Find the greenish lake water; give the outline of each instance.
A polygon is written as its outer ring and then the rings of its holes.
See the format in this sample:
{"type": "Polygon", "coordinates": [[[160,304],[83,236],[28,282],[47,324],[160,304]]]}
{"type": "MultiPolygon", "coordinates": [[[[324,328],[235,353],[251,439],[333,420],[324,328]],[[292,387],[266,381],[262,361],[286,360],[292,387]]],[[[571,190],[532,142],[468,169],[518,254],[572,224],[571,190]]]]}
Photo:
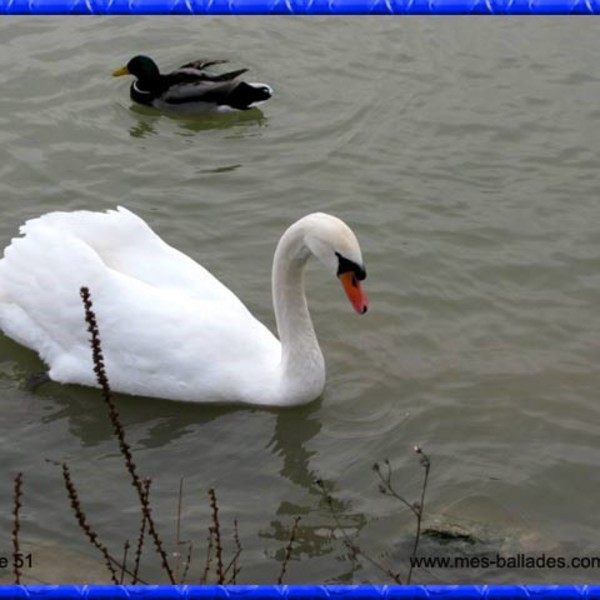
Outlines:
{"type": "MultiPolygon", "coordinates": [[[[116,396],[140,474],[152,477],[152,505],[160,534],[171,549],[175,536],[179,480],[184,478],[181,538],[195,541],[189,582],[202,576],[210,511],[207,489],[216,488],[227,558],[233,554],[233,520],[237,517],[242,545],[240,583],[275,583],[296,515],[302,516],[286,576],[286,583],[389,582],[369,562],[350,562],[340,527],[365,551],[404,574],[415,521],[398,502],[379,493],[372,463],[389,457],[398,489],[412,502],[419,497],[422,473],[412,446],[421,445],[433,461],[425,511],[432,516],[465,505],[461,517],[497,536],[499,551],[574,557],[598,555],[600,479],[600,177],[600,22],[594,19],[552,18],[117,17],[0,19],[0,207],[0,240],[4,248],[26,219],[52,210],[107,209],[121,203],[143,217],[165,240],[197,260],[233,289],[257,316],[273,329],[270,284],[271,258],[280,233],[298,217],[316,210],[333,213],[350,223],[360,240],[368,271],[369,314],[356,317],[336,282],[316,264],[308,268],[307,297],[328,368],[326,391],[318,401],[291,411],[222,407],[116,396]],[[153,56],[166,71],[197,57],[227,58],[234,68],[249,67],[248,79],[272,84],[276,95],[257,112],[193,119],[174,118],[130,105],[127,78],[113,79],[110,74],[138,52],[153,56]],[[337,523],[313,480],[321,478],[338,507],[337,523]]],[[[23,538],[55,543],[66,552],[96,557],[70,511],[57,462],[68,462],[90,521],[116,557],[139,530],[138,507],[98,391],[51,384],[33,393],[24,388],[28,374],[43,367],[35,354],[0,336],[1,437],[0,469],[2,552],[10,552],[12,477],[24,471],[23,538]]],[[[413,583],[597,582],[596,570],[429,570],[415,571],[413,583]]],[[[160,582],[159,563],[148,543],[145,579],[160,582]]],[[[427,552],[454,556],[459,550],[426,542],[427,552]]]]}

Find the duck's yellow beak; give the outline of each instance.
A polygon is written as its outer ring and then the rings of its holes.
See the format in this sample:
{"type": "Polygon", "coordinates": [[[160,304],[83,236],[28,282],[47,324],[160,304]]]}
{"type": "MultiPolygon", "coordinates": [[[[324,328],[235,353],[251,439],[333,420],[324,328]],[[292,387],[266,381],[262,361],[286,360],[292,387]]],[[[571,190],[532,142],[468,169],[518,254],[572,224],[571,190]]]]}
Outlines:
{"type": "Polygon", "coordinates": [[[127,70],[127,66],[124,66],[114,71],[112,74],[115,77],[117,77],[130,74],[128,68],[127,70]]]}

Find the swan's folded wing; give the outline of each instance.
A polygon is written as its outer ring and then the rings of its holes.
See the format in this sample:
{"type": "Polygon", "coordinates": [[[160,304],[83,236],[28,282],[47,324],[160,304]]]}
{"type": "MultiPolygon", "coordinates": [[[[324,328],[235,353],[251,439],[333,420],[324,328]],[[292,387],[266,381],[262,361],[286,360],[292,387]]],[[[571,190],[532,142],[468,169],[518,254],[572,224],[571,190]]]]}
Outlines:
{"type": "MultiPolygon", "coordinates": [[[[82,286],[87,286],[94,282],[97,288],[103,286],[106,279],[107,272],[96,254],[81,241],[68,235],[61,234],[49,227],[38,227],[35,235],[14,239],[6,250],[4,259],[0,260],[0,328],[10,337],[22,344],[37,351],[47,364],[51,365],[67,354],[89,347],[88,336],[85,327],[77,326],[84,324],[84,315],[79,291],[82,286]]],[[[91,368],[91,355],[83,358],[84,368],[91,368]]]]}
{"type": "Polygon", "coordinates": [[[249,313],[239,301],[229,304],[179,293],[176,289],[161,288],[107,266],[97,251],[71,232],[55,228],[49,219],[28,226],[25,237],[13,240],[0,263],[0,326],[9,337],[37,351],[50,368],[50,376],[57,381],[95,385],[88,333],[79,291],[82,286],[89,287],[99,326],[107,371],[114,391],[187,400],[202,398],[225,399],[240,397],[240,380],[256,386],[256,369],[266,372],[276,365],[280,357],[280,344],[267,329],[249,313]],[[248,373],[247,379],[239,377],[240,373],[248,373]]]}
{"type": "Polygon", "coordinates": [[[29,221],[21,228],[21,232],[32,237],[38,229],[50,228],[79,239],[93,250],[106,267],[160,289],[174,291],[210,302],[220,303],[237,309],[246,308],[238,297],[207,270],[191,258],[163,241],[141,218],[123,207],[103,213],[84,211],[50,213],[29,221]]]}

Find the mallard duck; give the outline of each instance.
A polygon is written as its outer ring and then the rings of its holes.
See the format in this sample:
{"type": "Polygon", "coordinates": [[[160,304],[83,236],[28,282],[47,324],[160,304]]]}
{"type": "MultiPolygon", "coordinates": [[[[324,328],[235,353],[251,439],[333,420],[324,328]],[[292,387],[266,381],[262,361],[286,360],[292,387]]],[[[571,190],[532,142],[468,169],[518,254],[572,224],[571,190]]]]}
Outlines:
{"type": "Polygon", "coordinates": [[[236,110],[247,110],[269,99],[273,93],[272,87],[263,83],[247,83],[238,78],[249,69],[241,69],[220,74],[211,74],[205,70],[209,67],[227,62],[223,60],[201,60],[188,63],[168,74],[161,74],[155,62],[147,56],[138,55],[133,58],[123,67],[113,72],[113,76],[132,75],[136,77],[130,88],[130,96],[133,101],[162,110],[189,113],[202,113],[210,111],[222,112],[236,110]]]}
{"type": "Polygon", "coordinates": [[[238,297],[196,261],[165,243],[142,219],[123,207],[105,213],[84,211],[50,213],[26,222],[21,228],[22,237],[13,239],[0,262],[0,327],[7,336],[36,351],[49,367],[48,376],[51,381],[96,386],[96,382],[79,290],[82,285],[89,288],[97,318],[108,377],[113,390],[129,394],[197,402],[238,402],[268,406],[290,406],[310,402],[322,393],[325,381],[324,359],[311,321],[304,291],[304,267],[310,256],[315,256],[331,274],[338,277],[355,311],[361,315],[367,311],[367,300],[360,283],[366,276],[360,248],[353,231],[340,219],[324,213],[311,213],[291,225],[283,234],[275,250],[271,283],[278,337],[252,315],[238,297]]]}

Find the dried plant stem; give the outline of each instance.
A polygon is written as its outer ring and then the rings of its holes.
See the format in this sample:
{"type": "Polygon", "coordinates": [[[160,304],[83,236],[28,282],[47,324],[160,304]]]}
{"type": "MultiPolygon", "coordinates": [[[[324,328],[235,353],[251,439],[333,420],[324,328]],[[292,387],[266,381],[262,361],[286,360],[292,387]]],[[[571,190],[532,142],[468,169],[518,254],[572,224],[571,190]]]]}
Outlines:
{"type": "Polygon", "coordinates": [[[333,498],[325,489],[323,482],[317,479],[316,484],[321,490],[335,522],[337,528],[341,531],[346,546],[350,551],[353,562],[357,556],[361,556],[379,570],[392,579],[395,583],[399,584],[403,583],[399,574],[386,567],[367,554],[349,537],[340,521],[333,503],[333,498]]]}
{"type": "Polygon", "coordinates": [[[204,572],[201,580],[201,584],[207,584],[208,576],[210,568],[210,564],[212,560],[212,553],[214,532],[214,528],[211,526],[209,529],[208,541],[204,572]]]}
{"type": "Polygon", "coordinates": [[[234,556],[225,570],[226,575],[231,567],[232,569],[232,574],[228,582],[230,584],[236,584],[237,575],[238,575],[241,569],[238,565],[238,559],[242,551],[242,548],[239,536],[238,524],[237,518],[234,519],[234,539],[236,546],[236,552],[234,556]]]}
{"type": "Polygon", "coordinates": [[[394,489],[392,482],[392,472],[390,463],[388,459],[383,460],[386,467],[386,474],[382,473],[381,468],[378,463],[374,465],[374,469],[378,475],[382,483],[380,489],[382,493],[389,494],[396,498],[411,510],[415,516],[417,523],[415,538],[406,582],[410,585],[414,563],[420,541],[424,508],[425,497],[431,465],[430,459],[419,446],[414,446],[413,450],[420,458],[420,463],[424,469],[424,474],[419,501],[414,503],[409,502],[394,489]]]}
{"type": "Polygon", "coordinates": [[[390,568],[385,566],[377,561],[367,554],[350,540],[346,538],[344,541],[346,545],[352,553],[353,556],[362,556],[368,562],[394,581],[396,583],[401,585],[403,583],[399,573],[394,572],[390,568]]]}
{"type": "Polygon", "coordinates": [[[292,528],[289,541],[286,550],[284,559],[279,577],[277,582],[280,586],[283,582],[283,579],[285,575],[288,563],[291,557],[293,542],[294,542],[299,522],[302,518],[300,516],[296,516],[292,528]]]}
{"type": "MultiPolygon", "coordinates": [[[[111,556],[109,556],[111,563],[120,569],[124,575],[128,575],[132,577],[134,576],[133,572],[128,569],[125,565],[115,559],[111,556]]],[[[137,582],[138,583],[144,585],[148,585],[148,582],[145,581],[138,577],[137,582]]]]}
{"type": "Polygon", "coordinates": [[[185,561],[184,566],[183,572],[180,580],[180,584],[184,584],[188,574],[189,569],[191,562],[193,546],[191,540],[188,544],[188,549],[185,561]]]}
{"type": "Polygon", "coordinates": [[[175,554],[176,558],[175,570],[176,578],[179,582],[180,580],[179,576],[180,572],[180,549],[181,541],[180,532],[182,504],[183,488],[183,477],[181,477],[179,485],[178,502],[177,508],[176,529],[176,545],[175,543],[176,550],[175,554]]]}
{"type": "Polygon", "coordinates": [[[225,577],[232,568],[232,575],[227,583],[231,584],[235,583],[235,578],[239,570],[237,567],[237,560],[241,552],[241,548],[239,548],[224,570],[224,575],[225,577]]]}
{"type": "Polygon", "coordinates": [[[231,576],[229,579],[228,584],[234,584],[237,576],[241,569],[238,567],[237,560],[242,552],[242,546],[240,543],[240,537],[238,532],[238,528],[237,519],[233,519],[233,538],[235,541],[235,553],[226,568],[223,574],[226,575],[229,573],[229,569],[231,569],[231,576]]]}
{"type": "Polygon", "coordinates": [[[184,478],[181,476],[179,486],[178,501],[176,525],[176,562],[175,571],[177,580],[180,585],[184,583],[188,573],[190,565],[193,545],[191,541],[184,542],[181,538],[181,520],[183,496],[183,486],[184,478]],[[183,544],[187,544],[187,550],[185,559],[183,562],[183,571],[180,576],[180,571],[182,564],[181,559],[182,555],[180,549],[183,544]]]}
{"type": "MultiPolygon", "coordinates": [[[[141,521],[140,530],[136,547],[132,584],[138,583],[139,579],[138,577],[140,564],[142,551],[145,537],[146,520],[146,516],[143,512],[141,521]]],[[[148,501],[149,493],[150,491],[151,479],[147,478],[143,481],[144,487],[144,492],[145,500],[148,501]]]]}
{"type": "Polygon", "coordinates": [[[147,520],[149,533],[153,539],[156,549],[161,559],[162,565],[168,575],[171,584],[175,584],[175,579],[166,554],[151,515],[151,508],[144,492],[144,485],[137,473],[130,446],[125,439],[124,429],[120,421],[117,409],[112,398],[112,394],[105,369],[98,326],[90,297],[90,293],[88,287],[81,287],[80,293],[85,309],[85,317],[91,337],[91,343],[95,374],[102,391],[103,398],[108,408],[110,419],[119,443],[120,450],[124,458],[127,469],[131,476],[133,484],[137,491],[143,514],[147,520]]]}
{"type": "Polygon", "coordinates": [[[116,572],[112,564],[112,560],[107,549],[99,540],[97,534],[88,523],[80,502],[76,488],[73,481],[67,463],[62,464],[63,477],[65,485],[71,504],[76,516],[79,525],[93,545],[103,554],[114,585],[119,583],[116,572]]]}
{"type": "Polygon", "coordinates": [[[425,454],[419,446],[415,446],[414,450],[420,457],[420,462],[424,469],[424,476],[422,486],[420,499],[418,504],[417,525],[413,550],[406,582],[410,585],[413,568],[418,547],[420,540],[425,497],[428,481],[431,463],[428,456],[425,454]]]}
{"type": "Polygon", "coordinates": [[[14,498],[13,521],[12,541],[13,543],[13,571],[15,578],[15,584],[20,584],[21,574],[19,557],[20,551],[19,541],[20,523],[20,509],[22,505],[22,472],[19,472],[14,479],[14,498]]]}
{"type": "Polygon", "coordinates": [[[126,540],[124,546],[124,552],[122,562],[121,572],[119,580],[119,584],[122,585],[124,580],[124,577],[126,570],[127,559],[129,547],[130,547],[129,540],[126,540]]]}
{"type": "Polygon", "coordinates": [[[223,552],[220,531],[220,525],[218,515],[218,510],[216,494],[214,488],[209,488],[210,505],[212,510],[213,528],[212,526],[215,540],[215,553],[217,561],[217,570],[218,584],[223,584],[225,580],[225,576],[222,556],[223,552]]]}
{"type": "MultiPolygon", "coordinates": [[[[134,573],[127,569],[125,565],[121,563],[109,555],[109,559],[112,564],[121,569],[124,573],[133,577],[134,573]]],[[[50,459],[46,459],[46,462],[58,466],[62,467],[62,463],[50,459]]],[[[144,585],[148,583],[139,578],[138,577],[137,582],[144,585]]]]}

